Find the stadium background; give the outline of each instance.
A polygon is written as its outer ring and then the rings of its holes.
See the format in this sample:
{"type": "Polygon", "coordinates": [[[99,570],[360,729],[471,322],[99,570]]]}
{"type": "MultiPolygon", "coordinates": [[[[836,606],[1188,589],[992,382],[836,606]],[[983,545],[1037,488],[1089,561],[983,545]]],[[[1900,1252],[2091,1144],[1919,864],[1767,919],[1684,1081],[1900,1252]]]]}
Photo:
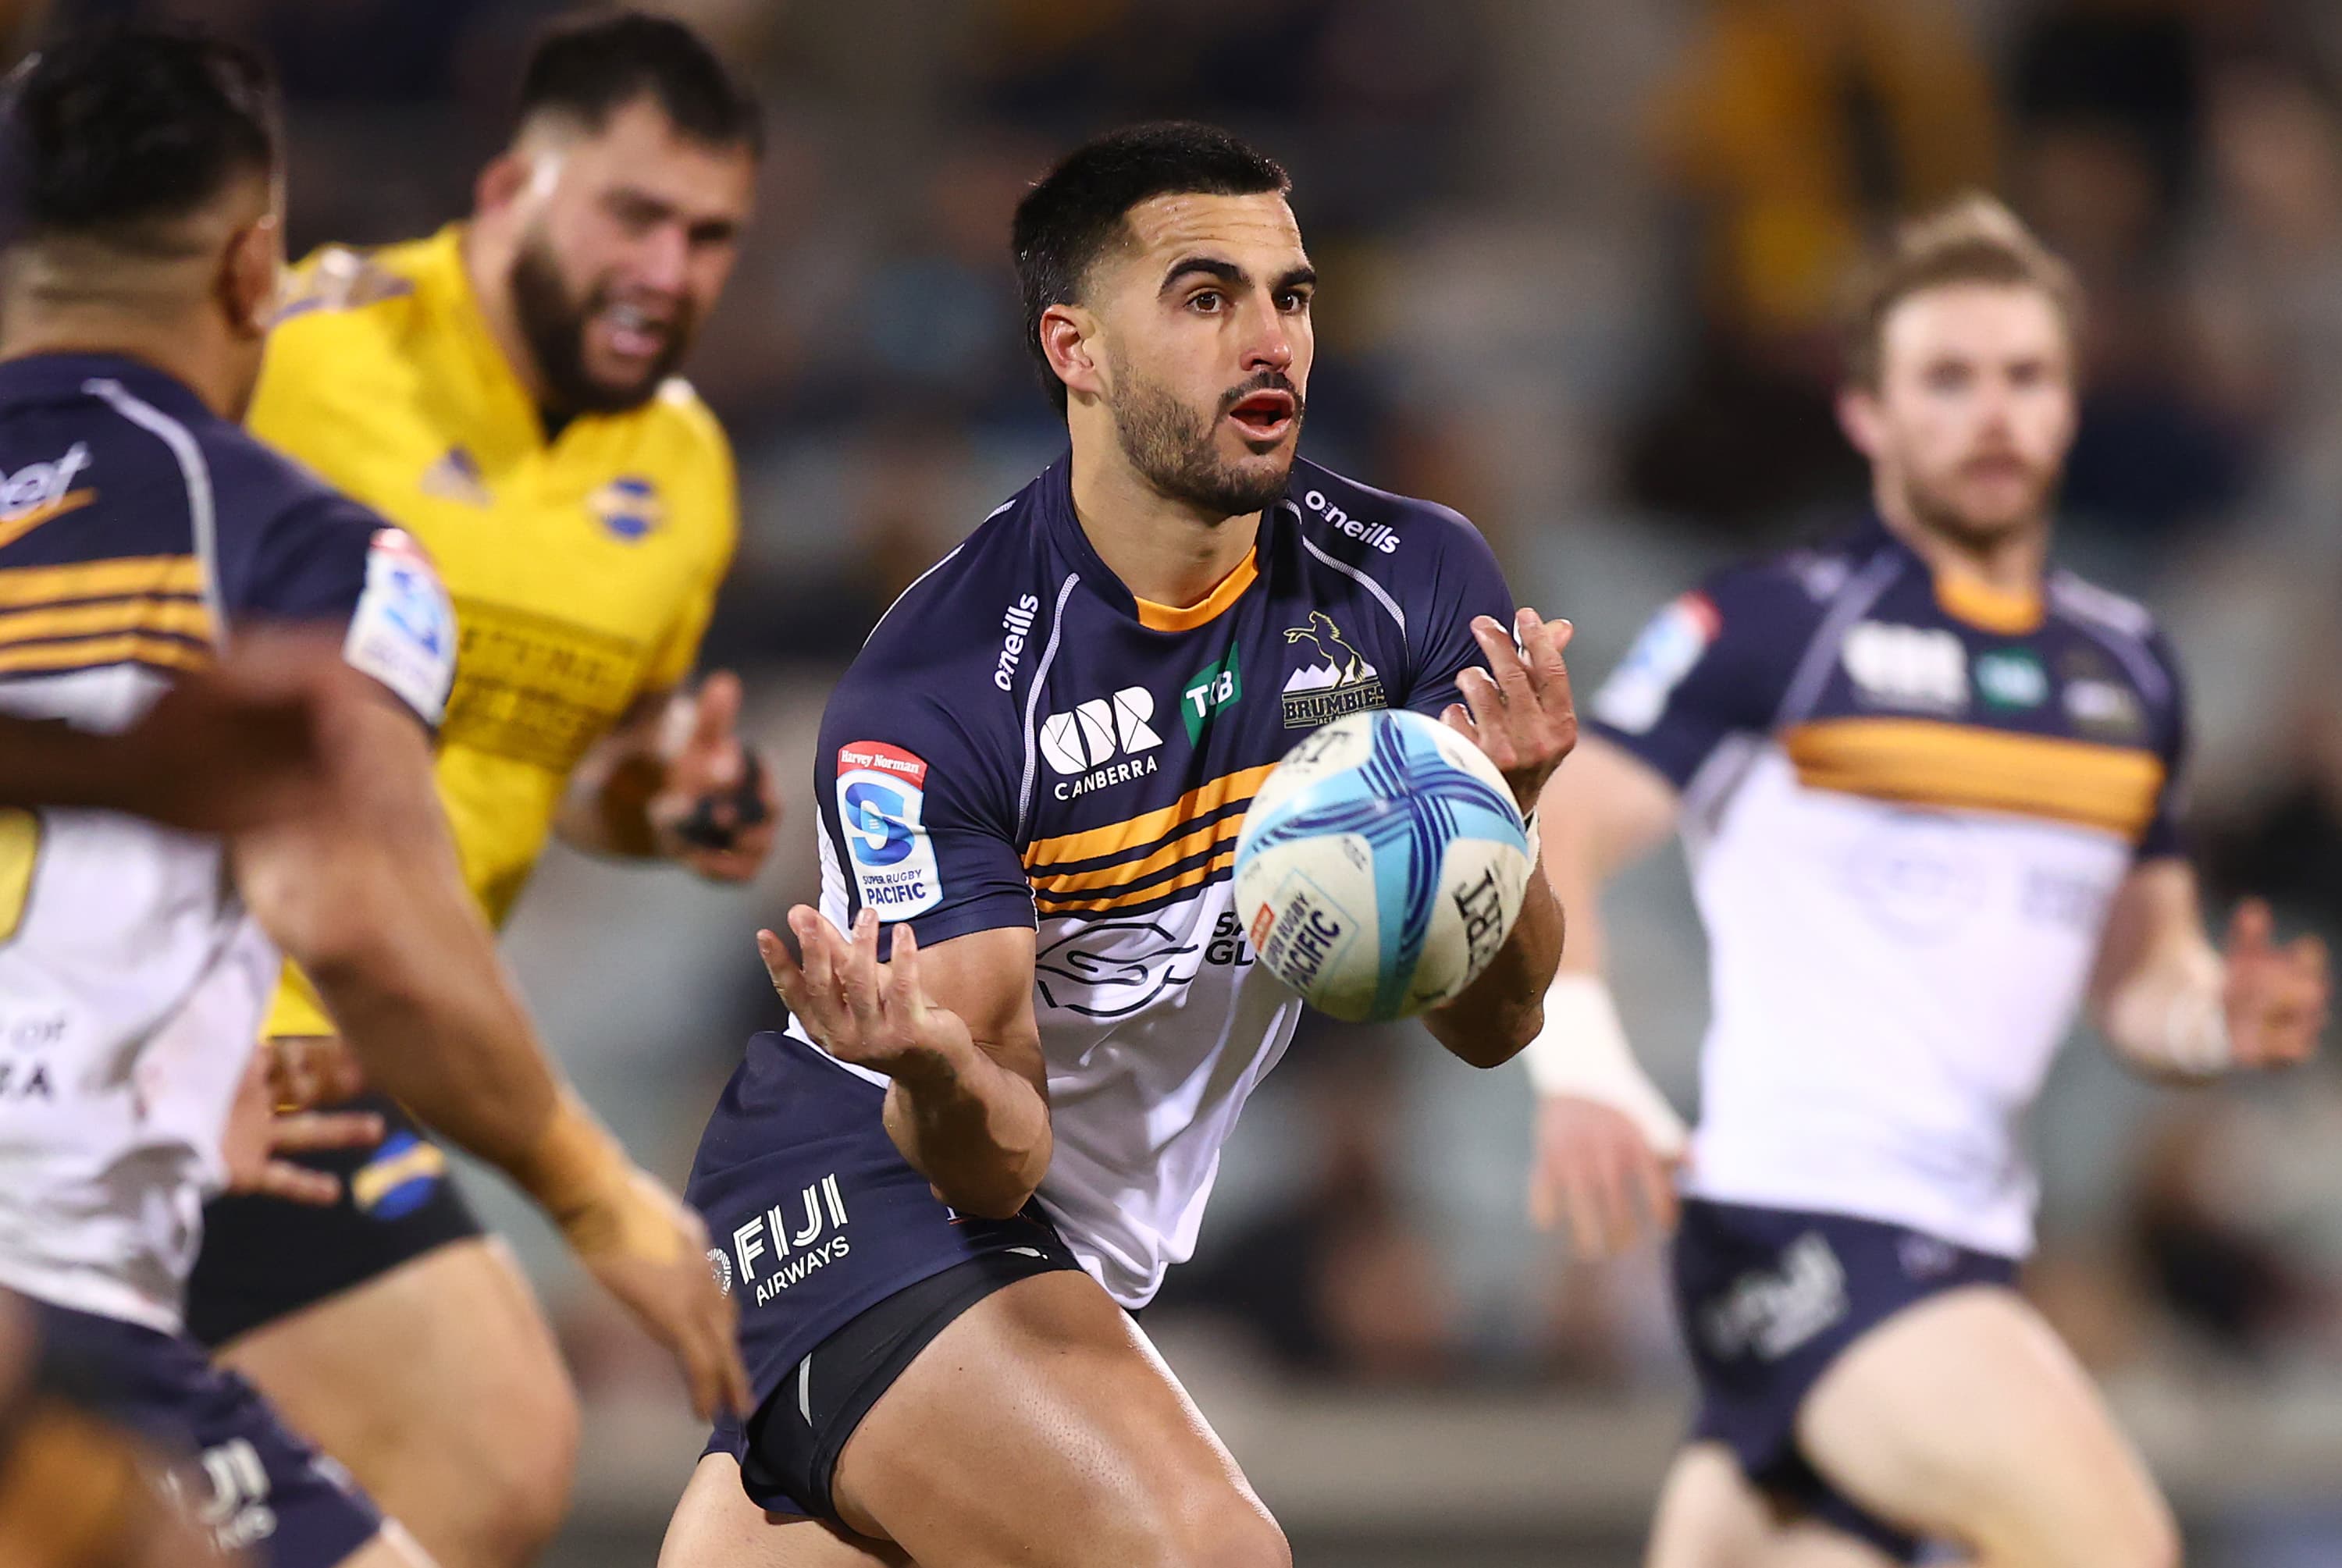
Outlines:
{"type": "MultiPolygon", "coordinates": [[[[2067,561],[2162,611],[2195,680],[2195,824],[2214,898],[2265,889],[2290,920],[2342,928],[2342,696],[2335,608],[2342,555],[2342,7],[2321,0],[702,0],[684,5],[763,85],[773,135],[754,240],[690,372],[739,447],[747,531],[707,652],[749,677],[755,730],[781,760],[796,820],[763,883],[738,894],[554,853],[522,906],[509,950],[562,1057],[631,1143],[676,1179],[745,1034],[779,1021],[748,934],[812,891],[808,749],[830,680],[895,592],[1055,453],[1061,439],[1022,357],[1003,234],[1020,185],[1090,129],[1167,114],[1226,122],[1288,163],[1324,289],[1308,451],[1368,481],[1459,505],[1496,541],[1523,599],[1576,620],[1580,692],[1607,672],[1646,614],[1709,565],[1844,517],[1863,478],[1829,422],[1829,304],[1854,248],[1892,216],[1971,185],[2001,191],[2081,270],[2094,295],[2086,412],[2061,542],[2067,561]]],[[[1686,1393],[1654,1256],[1574,1269],[1522,1217],[1530,1103],[1517,1070],[1475,1075],[1411,1033],[1308,1034],[1256,1102],[1230,1153],[1199,1253],[1146,1320],[1294,1535],[1302,1564],[1630,1563],[1686,1393]]],[[[2206,1568],[2292,1568],[2342,1560],[2342,1066],[2208,1094],[2160,1093],[2127,1079],[2087,1041],[2065,1058],[2034,1122],[2046,1176],[2044,1245],[2028,1286],[2102,1379],[2176,1497],[2206,1568]]],[[[456,214],[497,135],[534,0],[58,0],[50,20],[174,12],[256,36],[284,70],[292,105],[295,245],[406,237],[456,214]]],[[[532,1263],[573,1353],[590,1413],[576,1520],[555,1563],[645,1563],[697,1443],[662,1361],[582,1287],[541,1225],[476,1175],[474,1186],[532,1263]]],[[[1616,983],[1631,1031],[1659,1079],[1688,1108],[1704,998],[1699,938],[1678,860],[1667,855],[1619,891],[1616,983]]]]}

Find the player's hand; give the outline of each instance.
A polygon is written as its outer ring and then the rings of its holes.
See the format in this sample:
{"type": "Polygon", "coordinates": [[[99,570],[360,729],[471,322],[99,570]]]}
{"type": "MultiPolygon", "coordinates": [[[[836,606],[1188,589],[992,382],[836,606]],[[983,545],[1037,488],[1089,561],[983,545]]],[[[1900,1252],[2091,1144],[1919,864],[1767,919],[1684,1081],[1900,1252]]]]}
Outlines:
{"type": "Polygon", "coordinates": [[[2330,993],[2327,952],[2321,939],[2307,934],[2280,947],[2273,942],[2273,916],[2265,900],[2250,899],[2240,904],[2232,918],[2227,937],[2223,999],[2233,1064],[2240,1068],[2270,1068],[2294,1065],[2313,1056],[2328,1014],[2330,993]]]}
{"type": "Polygon", "coordinates": [[[1546,623],[1534,609],[1520,608],[1512,632],[1490,616],[1476,617],[1472,631],[1488,660],[1486,668],[1468,667],[1456,679],[1465,702],[1448,704],[1442,720],[1477,744],[1504,774],[1524,815],[1533,809],[1546,780],[1576,743],[1577,724],[1564,652],[1575,631],[1568,621],[1546,623]]]}
{"type": "Polygon", "coordinates": [[[365,1089],[364,1069],[355,1052],[338,1035],[292,1035],[272,1037],[264,1043],[269,1094],[279,1111],[337,1105],[355,1098],[365,1089]]]}
{"type": "Polygon", "coordinates": [[[792,959],[786,945],[769,929],[757,932],[758,949],[777,991],[819,1044],[837,1058],[893,1077],[953,1074],[977,1054],[971,1033],[958,1014],[930,1001],[919,981],[917,944],[907,924],[895,926],[891,961],[881,964],[876,954],[879,923],[874,910],[862,910],[850,939],[820,913],[800,904],[789,913],[788,924],[803,952],[802,964],[792,959]]]}
{"type": "Polygon", "coordinates": [[[270,1050],[255,1050],[240,1082],[222,1141],[229,1192],[268,1196],[315,1206],[328,1206],[339,1201],[343,1184],[339,1177],[278,1157],[285,1154],[372,1146],[383,1141],[386,1129],[380,1114],[360,1112],[276,1112],[271,1088],[270,1050]]]}
{"type": "Polygon", "coordinates": [[[1681,1161],[1655,1153],[1631,1119],[1607,1104],[1572,1095],[1543,1095],[1539,1100],[1534,1158],[1527,1193],[1530,1218],[1540,1230],[1550,1230],[1566,1220],[1574,1253],[1584,1259],[1606,1258],[1631,1249],[1650,1231],[1661,1236],[1673,1231],[1678,1215],[1674,1175],[1681,1161]]]}
{"type": "Polygon", "coordinates": [[[690,728],[668,755],[663,784],[645,809],[663,853],[711,880],[737,883],[755,878],[775,843],[781,809],[770,768],[744,745],[736,731],[742,702],[741,682],[731,672],[716,672],[705,680],[695,701],[690,728]]]}
{"type": "Polygon", "coordinates": [[[726,1411],[745,1419],[755,1404],[736,1338],[737,1306],[716,1283],[707,1263],[708,1236],[700,1217],[647,1173],[630,1165],[623,1183],[599,1199],[594,1210],[560,1216],[563,1232],[582,1263],[682,1365],[695,1412],[705,1422],[726,1411]]]}

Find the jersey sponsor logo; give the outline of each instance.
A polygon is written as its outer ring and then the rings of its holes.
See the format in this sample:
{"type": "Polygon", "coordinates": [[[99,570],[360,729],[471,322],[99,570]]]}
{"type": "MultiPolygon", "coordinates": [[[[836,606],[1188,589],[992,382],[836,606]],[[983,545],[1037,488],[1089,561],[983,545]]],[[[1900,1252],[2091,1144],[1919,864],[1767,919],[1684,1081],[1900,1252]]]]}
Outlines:
{"type": "Polygon", "coordinates": [[[456,635],[453,607],[424,550],[403,530],[385,527],[375,534],[366,559],[365,585],[344,642],[345,662],[387,686],[432,724],[444,716],[455,666],[456,635]]]}
{"type": "Polygon", "coordinates": [[[721,1247],[709,1247],[706,1253],[712,1274],[722,1294],[729,1296],[734,1285],[734,1272],[728,1253],[721,1247]]]}
{"type": "Polygon", "coordinates": [[[1721,631],[1721,615],[1706,594],[1696,591],[1678,597],[1647,624],[1619,666],[1597,692],[1591,706],[1596,717],[1623,733],[1646,734],[1663,714],[1675,689],[1695,666],[1721,631]]]}
{"type": "Polygon", "coordinates": [[[2110,744],[2141,744],[2147,739],[2148,729],[2147,711],[2136,690],[2117,674],[2111,663],[2090,649],[2073,649],[2060,658],[2059,666],[2063,681],[2062,699],[2067,716],[2083,737],[2110,744]]]}
{"type": "Polygon", "coordinates": [[[840,826],[862,903],[890,922],[905,920],[935,906],[943,897],[934,847],[923,826],[924,790],[929,765],[916,754],[880,741],[856,741],[839,747],[836,799],[840,826]]]}
{"type": "Polygon", "coordinates": [[[255,1446],[249,1439],[237,1438],[205,1449],[193,1464],[175,1466],[158,1477],[160,1489],[172,1504],[210,1533],[215,1549],[225,1554],[242,1556],[244,1549],[274,1537],[280,1523],[269,1501],[273,1492],[269,1473],[255,1446]]]}
{"type": "Polygon", "coordinates": [[[2040,659],[2027,648],[2005,648],[1984,654],[1975,661],[1976,689],[1987,706],[2008,710],[2038,708],[2048,697],[2049,677],[2040,659]]]}
{"type": "Polygon", "coordinates": [[[1152,726],[1156,699],[1146,688],[1134,685],[1120,689],[1108,697],[1079,703],[1072,711],[1049,714],[1041,724],[1037,745],[1054,772],[1067,776],[1053,787],[1054,798],[1064,802],[1158,771],[1159,759],[1151,754],[1161,746],[1161,737],[1152,726]]]}
{"type": "Polygon", "coordinates": [[[91,460],[86,444],[76,442],[57,460],[32,463],[0,478],[0,546],[9,544],[58,515],[79,509],[96,498],[95,488],[74,488],[73,480],[88,467],[91,460]]]}
{"type": "Polygon", "coordinates": [[[1386,524],[1368,523],[1352,516],[1342,508],[1333,504],[1323,492],[1312,489],[1302,497],[1304,505],[1334,529],[1356,539],[1386,554],[1395,554],[1399,541],[1397,531],[1386,524]]]}
{"type": "Polygon", "coordinates": [[[1002,625],[1005,634],[994,676],[994,684],[1004,692],[1011,691],[1014,675],[1036,618],[1040,602],[1036,595],[1023,594],[1004,611],[1002,625]]]}
{"type": "Polygon", "coordinates": [[[652,480],[641,475],[625,475],[614,479],[593,493],[587,499],[587,507],[606,532],[624,542],[636,543],[656,531],[665,521],[664,504],[652,480]]]}
{"type": "Polygon", "coordinates": [[[624,713],[638,688],[645,651],[640,644],[597,629],[467,596],[455,604],[460,639],[456,682],[443,728],[443,743],[532,764],[565,777],[585,752],[624,713]]]}
{"type": "Polygon", "coordinates": [[[1324,611],[1313,611],[1305,624],[1285,629],[1284,642],[1303,651],[1306,662],[1288,676],[1281,692],[1286,728],[1316,728],[1345,714],[1386,706],[1385,691],[1376,668],[1346,641],[1336,623],[1324,611]]]}
{"type": "Polygon", "coordinates": [[[850,1256],[849,1215],[836,1173],[833,1172],[770,1206],[730,1233],[730,1259],[714,1250],[718,1282],[728,1294],[733,1287],[733,1264],[736,1263],[738,1287],[754,1289],[754,1305],[767,1304],[816,1272],[850,1256]]]}
{"type": "Polygon", "coordinates": [[[418,488],[426,495],[482,507],[491,506],[493,499],[476,459],[465,445],[455,444],[423,474],[418,488]]]}
{"type": "Polygon", "coordinates": [[[1958,636],[1947,630],[1866,621],[1857,624],[1846,636],[1840,658],[1860,697],[1872,705],[1946,714],[1964,712],[1969,700],[1969,674],[1967,649],[1958,636]]]}
{"type": "Polygon", "coordinates": [[[1810,1230],[1785,1248],[1775,1269],[1753,1271],[1737,1278],[1721,1298],[1699,1313],[1700,1328],[1714,1353],[1727,1361],[1752,1352],[1762,1360],[1777,1361],[1840,1321],[1848,1310],[1845,1268],[1823,1234],[1810,1230]]]}
{"type": "Polygon", "coordinates": [[[1237,647],[1232,643],[1224,657],[1197,673],[1183,690],[1180,709],[1182,723],[1191,744],[1199,744],[1203,733],[1217,712],[1241,700],[1242,692],[1237,647]]]}

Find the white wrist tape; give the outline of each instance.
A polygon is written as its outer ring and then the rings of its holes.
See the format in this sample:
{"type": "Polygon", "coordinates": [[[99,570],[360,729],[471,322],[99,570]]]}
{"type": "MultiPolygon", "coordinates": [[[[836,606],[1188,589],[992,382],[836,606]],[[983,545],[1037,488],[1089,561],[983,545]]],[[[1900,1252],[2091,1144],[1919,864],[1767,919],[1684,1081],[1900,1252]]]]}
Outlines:
{"type": "Polygon", "coordinates": [[[2167,965],[2134,981],[2109,1001],[2105,1018],[2107,1036],[2123,1056],[2145,1069],[2207,1077],[2226,1071],[2232,1064],[2232,1050],[2227,1026],[2220,967],[2216,960],[2209,964],[2167,965]]]}
{"type": "Polygon", "coordinates": [[[1556,975],[1545,999],[1543,1028],[1523,1053],[1531,1082],[1539,1094],[1577,1096],[1607,1105],[1630,1118],[1656,1153],[1671,1157],[1681,1153],[1687,1143],[1688,1128],[1636,1062],[1606,984],[1596,974],[1565,973],[1556,975]]]}

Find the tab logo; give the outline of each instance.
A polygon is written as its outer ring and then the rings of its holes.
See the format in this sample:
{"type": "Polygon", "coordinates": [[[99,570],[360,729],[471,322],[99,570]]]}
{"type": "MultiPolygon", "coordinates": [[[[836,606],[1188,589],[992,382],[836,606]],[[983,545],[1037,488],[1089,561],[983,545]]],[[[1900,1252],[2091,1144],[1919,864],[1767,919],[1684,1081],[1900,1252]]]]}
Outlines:
{"type": "Polygon", "coordinates": [[[917,754],[880,741],[856,741],[840,746],[837,758],[836,804],[840,833],[862,902],[887,922],[902,921],[935,906],[941,899],[940,878],[932,843],[923,825],[924,791],[929,766],[917,754]]]}
{"type": "Polygon", "coordinates": [[[55,461],[35,463],[0,477],[0,545],[10,544],[49,520],[88,504],[97,494],[93,487],[73,488],[74,479],[88,468],[91,459],[85,443],[76,443],[55,461]]]}
{"type": "Polygon", "coordinates": [[[1182,693],[1181,720],[1191,744],[1199,743],[1203,731],[1217,711],[1240,700],[1242,694],[1236,646],[1232,644],[1224,658],[1198,673],[1182,693]]]}

